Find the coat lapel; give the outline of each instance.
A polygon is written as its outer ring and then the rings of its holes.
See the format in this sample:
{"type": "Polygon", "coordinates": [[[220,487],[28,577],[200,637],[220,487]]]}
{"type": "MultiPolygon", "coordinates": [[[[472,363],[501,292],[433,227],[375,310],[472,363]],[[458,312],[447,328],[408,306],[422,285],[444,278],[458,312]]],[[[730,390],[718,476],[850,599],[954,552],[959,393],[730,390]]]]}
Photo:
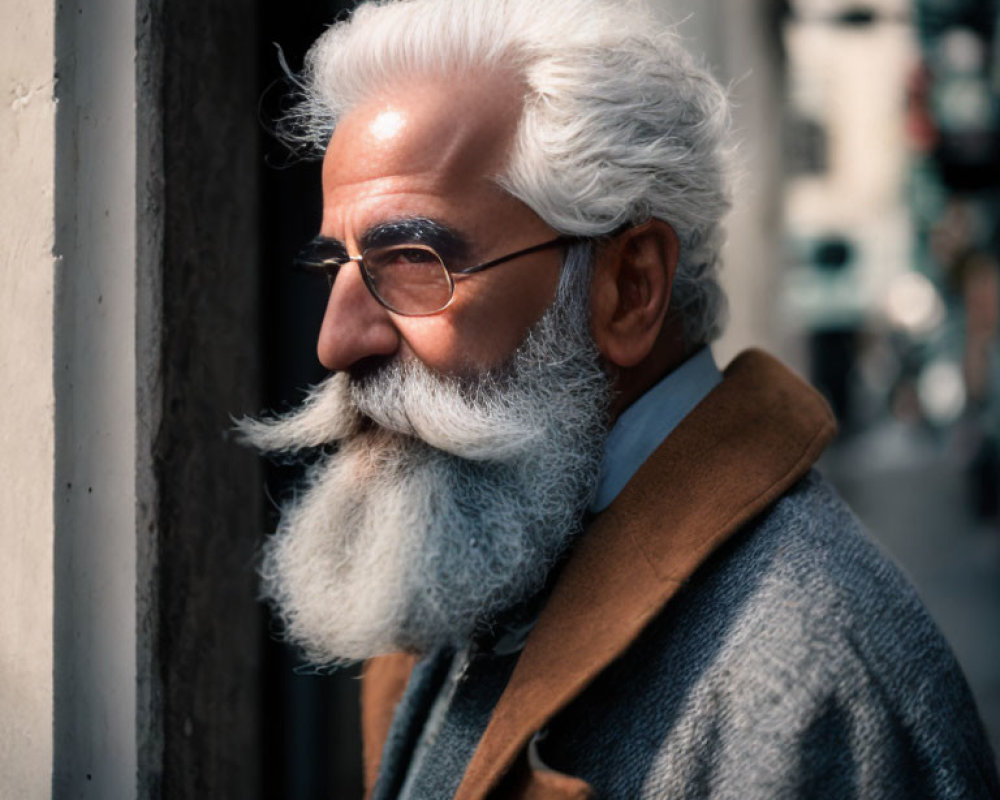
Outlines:
{"type": "Polygon", "coordinates": [[[362,674],[361,697],[361,716],[365,794],[366,800],[372,796],[382,757],[382,753],[392,725],[393,717],[406,688],[411,673],[417,661],[417,656],[403,653],[395,653],[371,659],[365,663],[362,674]]]}
{"type": "Polygon", "coordinates": [[[833,416],[819,395],[777,361],[758,351],[742,354],[725,372],[725,380],[690,413],[636,474],[612,505],[592,523],[576,548],[537,623],[464,776],[455,800],[486,798],[515,763],[533,735],[586,688],[601,671],[625,651],[689,576],[721,543],[800,480],[835,434],[833,416]]]}

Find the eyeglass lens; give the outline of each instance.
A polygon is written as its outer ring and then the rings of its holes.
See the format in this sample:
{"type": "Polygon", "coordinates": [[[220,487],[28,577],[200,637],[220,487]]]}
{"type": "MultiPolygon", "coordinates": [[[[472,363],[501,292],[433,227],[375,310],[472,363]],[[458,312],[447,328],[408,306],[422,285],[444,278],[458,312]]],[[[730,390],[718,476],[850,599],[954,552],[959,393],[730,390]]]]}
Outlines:
{"type": "Polygon", "coordinates": [[[365,251],[363,258],[370,287],[379,299],[392,310],[404,314],[416,315],[431,314],[447,306],[453,294],[453,281],[438,254],[432,249],[417,245],[405,245],[370,249],[365,251]]]}

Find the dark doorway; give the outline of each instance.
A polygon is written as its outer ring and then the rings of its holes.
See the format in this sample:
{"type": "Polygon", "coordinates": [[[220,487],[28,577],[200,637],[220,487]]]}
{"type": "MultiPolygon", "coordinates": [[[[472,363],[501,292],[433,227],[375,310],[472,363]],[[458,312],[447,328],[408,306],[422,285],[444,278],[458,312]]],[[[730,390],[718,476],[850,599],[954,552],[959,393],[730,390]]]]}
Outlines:
{"type": "MultiPolygon", "coordinates": [[[[320,162],[297,159],[268,132],[287,99],[288,85],[280,65],[278,47],[292,70],[299,70],[307,47],[351,4],[338,2],[264,2],[260,4],[259,42],[262,136],[260,227],[262,298],[261,326],[265,405],[278,411],[302,401],[302,390],[326,376],[315,355],[315,342],[326,300],[313,280],[288,268],[296,251],[318,232],[321,212],[320,162]]],[[[262,643],[262,797],[284,800],[311,800],[315,798],[359,798],[361,794],[361,764],[357,669],[321,675],[303,665],[296,653],[277,638],[275,621],[268,615],[262,643]]],[[[270,466],[267,477],[269,498],[284,497],[299,475],[295,469],[270,466]]],[[[269,501],[267,531],[275,527],[274,503],[269,501]]]]}

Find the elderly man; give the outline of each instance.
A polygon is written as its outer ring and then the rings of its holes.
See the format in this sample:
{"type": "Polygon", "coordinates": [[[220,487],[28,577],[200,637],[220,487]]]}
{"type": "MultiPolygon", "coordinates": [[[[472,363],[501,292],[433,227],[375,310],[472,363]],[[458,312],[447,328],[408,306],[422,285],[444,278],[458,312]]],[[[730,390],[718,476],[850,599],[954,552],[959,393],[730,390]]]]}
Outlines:
{"type": "Polygon", "coordinates": [[[720,374],[706,345],[719,333],[723,302],[716,278],[722,217],[727,207],[727,103],[718,85],[637,4],[604,0],[414,0],[363,5],[314,44],[298,84],[303,94],[285,133],[323,152],[323,225],[298,261],[329,276],[331,287],[317,353],[332,375],[288,416],[243,424],[248,438],[265,451],[303,452],[310,465],[306,484],[286,506],[264,553],[263,584],[291,639],[319,664],[367,660],[362,693],[367,786],[374,798],[593,797],[948,797],[997,797],[996,769],[965,683],[947,647],[908,585],[861,534],[858,523],[811,466],[835,432],[826,404],[799,379],[762,352],[747,352],[720,374]]]}

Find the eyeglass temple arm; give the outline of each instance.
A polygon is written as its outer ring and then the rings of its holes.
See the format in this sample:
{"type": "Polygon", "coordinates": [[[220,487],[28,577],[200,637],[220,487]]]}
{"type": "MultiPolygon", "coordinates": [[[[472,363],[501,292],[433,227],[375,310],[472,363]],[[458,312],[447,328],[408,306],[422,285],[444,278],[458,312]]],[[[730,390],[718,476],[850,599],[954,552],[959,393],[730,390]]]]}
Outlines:
{"type": "Polygon", "coordinates": [[[468,275],[477,273],[512,260],[547,249],[572,244],[585,240],[587,237],[563,235],[545,242],[501,257],[478,265],[453,271],[454,274],[468,275]]]}

